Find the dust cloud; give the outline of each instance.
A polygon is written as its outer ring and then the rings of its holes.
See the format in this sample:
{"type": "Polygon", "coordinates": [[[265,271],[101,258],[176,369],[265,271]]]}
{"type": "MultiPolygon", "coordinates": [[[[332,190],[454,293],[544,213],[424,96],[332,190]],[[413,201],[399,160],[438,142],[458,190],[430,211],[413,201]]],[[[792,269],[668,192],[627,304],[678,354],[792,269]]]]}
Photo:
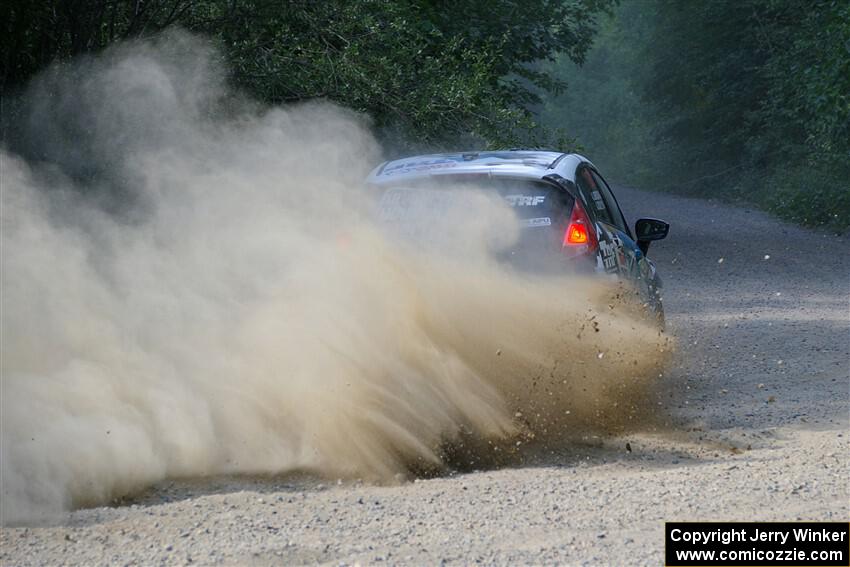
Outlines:
{"type": "Polygon", "coordinates": [[[638,400],[665,357],[668,339],[615,305],[612,290],[573,278],[550,277],[536,281],[498,266],[491,253],[495,241],[517,237],[506,206],[482,198],[475,218],[499,221],[498,239],[490,232],[494,222],[452,223],[465,245],[445,255],[400,244],[370,222],[373,201],[362,180],[382,155],[363,117],[325,103],[265,109],[229,91],[218,52],[185,33],[171,33],[154,40],[118,46],[100,56],[51,69],[37,78],[19,98],[2,152],[2,521],[29,522],[81,506],[102,504],[166,478],[305,470],[328,476],[382,481],[445,467],[445,446],[475,446],[481,458],[526,436],[563,437],[583,427],[617,428],[640,414],[638,400]]]}

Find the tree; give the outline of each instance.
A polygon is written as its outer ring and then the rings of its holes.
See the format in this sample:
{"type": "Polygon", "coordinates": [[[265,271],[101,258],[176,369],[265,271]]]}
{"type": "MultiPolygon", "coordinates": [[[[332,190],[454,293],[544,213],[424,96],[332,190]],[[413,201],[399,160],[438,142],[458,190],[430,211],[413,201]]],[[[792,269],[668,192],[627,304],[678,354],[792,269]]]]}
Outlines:
{"type": "Polygon", "coordinates": [[[539,92],[556,91],[563,85],[534,65],[562,53],[574,61],[582,61],[594,34],[597,14],[614,0],[432,1],[332,0],[321,2],[305,0],[52,0],[42,3],[14,0],[7,21],[3,84],[18,84],[52,61],[98,50],[121,39],[152,34],[174,23],[217,39],[231,66],[233,82],[261,100],[276,103],[325,98],[369,114],[382,133],[422,144],[438,144],[469,135],[496,145],[546,142],[553,136],[537,129],[528,107],[539,101],[539,92]]]}
{"type": "Polygon", "coordinates": [[[609,161],[620,180],[652,188],[744,200],[761,205],[783,216],[805,224],[847,228],[850,222],[850,4],[840,0],[813,0],[802,5],[795,0],[715,0],[706,3],[683,0],[625,0],[616,10],[614,19],[604,23],[595,48],[588,54],[589,65],[581,69],[565,59],[552,72],[570,78],[570,89],[563,98],[548,98],[544,110],[547,121],[559,120],[572,127],[596,158],[609,161]]]}

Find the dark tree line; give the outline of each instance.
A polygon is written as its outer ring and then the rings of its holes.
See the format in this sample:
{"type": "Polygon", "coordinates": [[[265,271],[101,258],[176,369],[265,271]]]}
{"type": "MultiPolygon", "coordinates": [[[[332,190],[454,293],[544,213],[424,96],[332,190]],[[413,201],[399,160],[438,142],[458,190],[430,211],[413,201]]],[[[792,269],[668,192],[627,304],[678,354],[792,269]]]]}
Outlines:
{"type": "Polygon", "coordinates": [[[96,52],[120,40],[148,36],[175,24],[214,39],[227,57],[233,83],[264,102],[279,103],[324,98],[369,114],[383,134],[431,145],[469,135],[492,144],[546,143],[555,133],[537,129],[528,107],[540,101],[540,93],[557,92],[564,84],[536,68],[536,62],[553,58],[558,53],[580,63],[592,42],[598,13],[608,7],[613,0],[459,0],[450,1],[325,0],[48,0],[41,2],[13,0],[4,3],[2,82],[5,89],[20,85],[45,66],[80,54],[96,52]]]}
{"type": "Polygon", "coordinates": [[[575,135],[591,155],[623,180],[654,188],[749,200],[804,224],[850,226],[850,3],[845,0],[620,0],[613,18],[605,17],[617,0],[397,0],[8,0],[0,4],[3,93],[15,91],[40,70],[82,54],[97,52],[121,40],[150,36],[175,25],[211,38],[224,55],[232,83],[262,102],[283,103],[323,98],[368,114],[383,137],[397,147],[455,145],[562,145],[575,135]]]}
{"type": "Polygon", "coordinates": [[[850,156],[850,2],[829,0],[790,1],[786,0],[719,1],[694,4],[671,0],[658,2],[658,16],[645,50],[654,55],[644,90],[660,110],[659,134],[678,141],[689,152],[680,156],[686,169],[711,171],[744,157],[752,167],[763,167],[802,153],[817,161],[843,157],[845,164],[850,156]]]}
{"type": "Polygon", "coordinates": [[[645,186],[700,195],[728,197],[758,203],[790,219],[813,225],[850,226],[850,1],[837,0],[714,0],[705,3],[687,0],[622,0],[614,19],[605,22],[599,39],[582,70],[563,59],[555,74],[571,77],[572,93],[547,101],[546,120],[559,122],[585,142],[589,150],[606,156],[623,181],[639,181],[645,186]]]}

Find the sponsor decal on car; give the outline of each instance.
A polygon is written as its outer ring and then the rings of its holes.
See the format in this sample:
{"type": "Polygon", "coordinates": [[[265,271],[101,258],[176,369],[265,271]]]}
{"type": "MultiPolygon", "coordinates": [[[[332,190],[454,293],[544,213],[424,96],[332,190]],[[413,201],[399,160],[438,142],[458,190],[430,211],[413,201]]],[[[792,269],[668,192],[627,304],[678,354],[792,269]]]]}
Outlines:
{"type": "Polygon", "coordinates": [[[617,260],[616,256],[617,246],[603,239],[599,243],[600,250],[605,270],[608,271],[616,270],[617,266],[617,260]]]}
{"type": "Polygon", "coordinates": [[[602,196],[599,191],[594,190],[590,193],[598,210],[605,210],[605,204],[602,196]]]}
{"type": "Polygon", "coordinates": [[[458,163],[453,160],[440,158],[438,159],[429,159],[403,162],[389,165],[380,173],[380,176],[385,177],[406,173],[423,171],[447,168],[455,167],[458,163]]]}
{"type": "Polygon", "coordinates": [[[543,204],[545,200],[545,196],[541,195],[532,196],[522,195],[505,195],[504,197],[505,201],[512,206],[516,207],[521,206],[537,206],[543,204]]]}
{"type": "Polygon", "coordinates": [[[538,227],[551,226],[551,218],[547,217],[543,217],[539,218],[535,218],[525,219],[520,221],[520,226],[525,227],[538,227]]]}

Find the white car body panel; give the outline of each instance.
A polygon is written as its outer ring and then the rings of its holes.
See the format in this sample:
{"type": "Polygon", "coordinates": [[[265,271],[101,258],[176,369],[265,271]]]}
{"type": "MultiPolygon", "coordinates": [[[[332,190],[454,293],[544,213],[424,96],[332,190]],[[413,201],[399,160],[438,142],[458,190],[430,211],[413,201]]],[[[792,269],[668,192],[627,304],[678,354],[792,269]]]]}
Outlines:
{"type": "Polygon", "coordinates": [[[506,177],[539,180],[548,175],[555,174],[574,182],[576,168],[581,163],[591,163],[579,154],[567,154],[550,151],[518,151],[502,152],[489,152],[433,154],[400,159],[386,162],[375,168],[367,178],[367,182],[373,185],[388,185],[408,181],[438,177],[442,175],[485,174],[495,177],[506,177]]]}

